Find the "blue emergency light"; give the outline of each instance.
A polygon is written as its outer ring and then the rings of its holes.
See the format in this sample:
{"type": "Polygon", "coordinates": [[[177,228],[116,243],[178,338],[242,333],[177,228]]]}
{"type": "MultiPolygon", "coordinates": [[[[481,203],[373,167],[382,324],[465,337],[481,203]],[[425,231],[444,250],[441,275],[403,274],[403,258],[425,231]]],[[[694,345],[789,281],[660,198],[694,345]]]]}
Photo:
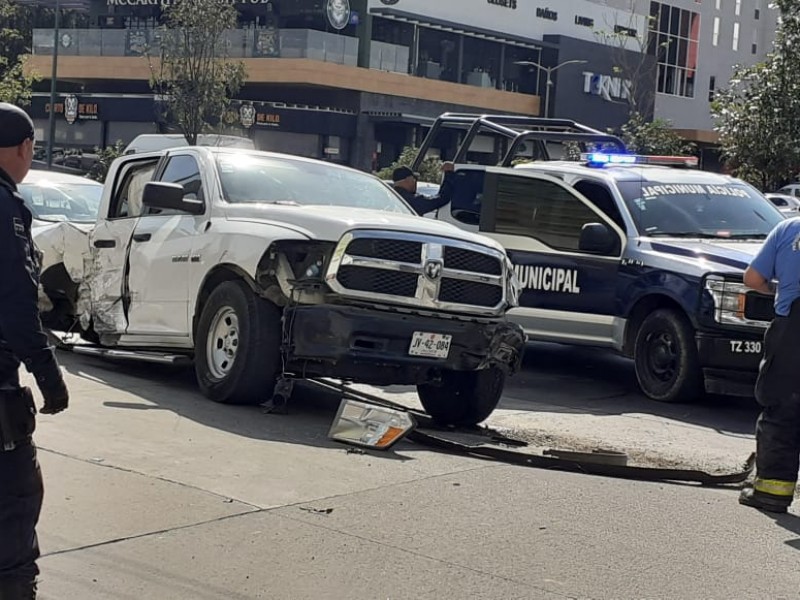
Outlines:
{"type": "Polygon", "coordinates": [[[586,162],[594,164],[636,164],[638,161],[636,155],[614,154],[594,152],[584,155],[586,162]]]}
{"type": "Polygon", "coordinates": [[[671,166],[693,168],[699,166],[699,159],[694,156],[665,156],[645,155],[623,154],[616,154],[604,152],[581,153],[581,160],[589,166],[595,166],[600,167],[608,165],[650,165],[671,166]]]}

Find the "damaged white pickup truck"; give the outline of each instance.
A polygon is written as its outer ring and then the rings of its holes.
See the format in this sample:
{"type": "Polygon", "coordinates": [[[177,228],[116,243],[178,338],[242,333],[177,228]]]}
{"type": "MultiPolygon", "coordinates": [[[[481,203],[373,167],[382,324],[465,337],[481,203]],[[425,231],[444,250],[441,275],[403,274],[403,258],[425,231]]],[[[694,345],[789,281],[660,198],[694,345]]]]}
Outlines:
{"type": "Polygon", "coordinates": [[[517,302],[518,288],[506,254],[497,242],[415,214],[398,196],[374,176],[324,162],[255,151],[192,147],[122,157],[114,162],[107,177],[97,222],[81,244],[65,236],[65,248],[43,247],[49,268],[43,273],[44,323],[78,333],[100,353],[152,360],[177,356],[193,358],[200,389],[212,400],[225,403],[263,403],[270,400],[277,383],[318,376],[378,385],[416,385],[425,410],[441,423],[472,426],[488,417],[500,399],[506,377],[519,368],[525,341],[522,329],[506,320],[505,312],[517,302]],[[60,256],[64,264],[46,257],[48,253],[60,256]]]}

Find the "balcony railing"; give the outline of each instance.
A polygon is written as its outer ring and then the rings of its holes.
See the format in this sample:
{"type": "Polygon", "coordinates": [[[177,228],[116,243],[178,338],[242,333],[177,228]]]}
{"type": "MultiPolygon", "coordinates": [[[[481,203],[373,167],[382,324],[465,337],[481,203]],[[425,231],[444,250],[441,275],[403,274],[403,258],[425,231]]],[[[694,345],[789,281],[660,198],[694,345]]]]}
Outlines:
{"type": "MultiPolygon", "coordinates": [[[[230,56],[236,58],[278,57],[287,58],[304,58],[347,65],[357,66],[359,40],[356,38],[307,29],[266,30],[262,29],[239,29],[226,31],[225,36],[228,44],[230,56]]],[[[139,56],[148,52],[153,56],[158,56],[160,31],[156,29],[62,29],[59,33],[59,55],[74,56],[139,56]]],[[[53,52],[54,37],[52,29],[35,29],[33,33],[33,54],[50,56],[53,52]]],[[[395,58],[379,63],[382,70],[398,70],[395,58]]],[[[407,59],[400,72],[408,72],[407,59]]]]}

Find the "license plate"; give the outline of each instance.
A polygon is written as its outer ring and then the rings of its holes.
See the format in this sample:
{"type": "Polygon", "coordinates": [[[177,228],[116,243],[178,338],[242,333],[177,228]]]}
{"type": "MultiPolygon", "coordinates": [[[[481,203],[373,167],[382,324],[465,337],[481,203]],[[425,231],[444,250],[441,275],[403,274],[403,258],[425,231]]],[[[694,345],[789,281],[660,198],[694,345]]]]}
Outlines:
{"type": "Polygon", "coordinates": [[[448,335],[424,332],[414,332],[409,350],[409,355],[436,358],[447,358],[449,354],[452,336],[448,335]]]}

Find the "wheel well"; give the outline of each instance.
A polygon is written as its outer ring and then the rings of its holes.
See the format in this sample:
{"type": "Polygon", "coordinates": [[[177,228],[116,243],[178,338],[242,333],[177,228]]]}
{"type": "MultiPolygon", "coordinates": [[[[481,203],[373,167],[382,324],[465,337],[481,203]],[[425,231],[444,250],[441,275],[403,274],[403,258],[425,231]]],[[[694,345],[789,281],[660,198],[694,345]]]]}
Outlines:
{"type": "Polygon", "coordinates": [[[669,297],[664,295],[657,294],[647,296],[639,300],[634,306],[627,321],[625,332],[623,352],[625,356],[632,357],[637,333],[646,316],[656,310],[666,308],[671,309],[688,318],[688,315],[678,302],[669,297]]]}
{"type": "Polygon", "coordinates": [[[249,287],[255,291],[256,287],[251,277],[240,268],[234,265],[227,264],[216,266],[212,271],[208,273],[201,287],[198,297],[193,317],[192,328],[193,336],[196,335],[196,330],[199,319],[205,304],[214,289],[223,283],[230,281],[244,281],[249,287]]]}
{"type": "Polygon", "coordinates": [[[40,278],[40,283],[45,292],[53,301],[61,299],[66,300],[73,304],[77,298],[78,284],[73,281],[69,275],[63,263],[58,263],[47,268],[42,274],[40,278]]]}

